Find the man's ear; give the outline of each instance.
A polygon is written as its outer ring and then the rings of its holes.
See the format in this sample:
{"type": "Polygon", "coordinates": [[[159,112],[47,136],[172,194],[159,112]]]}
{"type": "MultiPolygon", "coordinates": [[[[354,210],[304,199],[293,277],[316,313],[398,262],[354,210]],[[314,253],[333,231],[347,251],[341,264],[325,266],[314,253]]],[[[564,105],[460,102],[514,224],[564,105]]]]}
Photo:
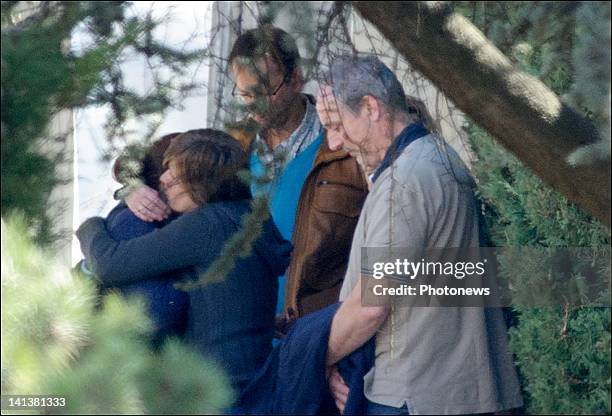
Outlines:
{"type": "Polygon", "coordinates": [[[362,100],[362,108],[364,112],[365,110],[367,115],[370,120],[375,122],[379,121],[382,115],[381,107],[378,101],[375,97],[369,95],[365,95],[362,100]]]}

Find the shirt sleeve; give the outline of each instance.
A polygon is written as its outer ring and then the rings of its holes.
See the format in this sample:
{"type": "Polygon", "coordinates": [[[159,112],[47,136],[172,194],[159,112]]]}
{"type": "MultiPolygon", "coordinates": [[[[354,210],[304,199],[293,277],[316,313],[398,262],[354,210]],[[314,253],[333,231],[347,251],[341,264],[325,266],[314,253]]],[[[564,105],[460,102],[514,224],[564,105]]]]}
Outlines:
{"type": "Polygon", "coordinates": [[[199,210],[181,216],[166,226],[134,239],[119,241],[114,240],[107,229],[102,218],[96,217],[85,221],[76,233],[81,245],[81,250],[98,279],[104,284],[113,285],[127,284],[175,270],[209,263],[215,255],[214,250],[218,246],[219,230],[218,219],[208,211],[199,210]]]}
{"type": "Polygon", "coordinates": [[[381,191],[372,207],[368,213],[364,242],[364,246],[369,247],[426,247],[427,239],[431,210],[428,206],[427,196],[423,193],[421,184],[416,181],[405,183],[387,184],[381,191]]]}
{"type": "Polygon", "coordinates": [[[431,220],[432,210],[423,191],[423,186],[420,180],[415,179],[392,182],[389,177],[385,177],[386,183],[373,195],[376,199],[366,214],[364,241],[361,251],[361,276],[374,276],[376,265],[406,261],[417,262],[421,260],[428,244],[429,224],[431,220]]]}

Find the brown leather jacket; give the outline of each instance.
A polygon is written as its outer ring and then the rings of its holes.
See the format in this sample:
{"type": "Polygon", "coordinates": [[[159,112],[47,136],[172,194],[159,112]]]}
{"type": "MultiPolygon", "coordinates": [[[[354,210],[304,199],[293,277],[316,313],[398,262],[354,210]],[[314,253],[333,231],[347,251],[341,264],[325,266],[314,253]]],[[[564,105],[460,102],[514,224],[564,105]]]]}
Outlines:
{"type": "MultiPolygon", "coordinates": [[[[364,175],[356,160],[343,150],[331,151],[324,140],[316,155],[314,164],[305,181],[299,199],[292,242],[294,247],[287,275],[285,295],[285,318],[291,320],[322,308],[338,301],[338,295],[345,275],[353,235],[368,188],[364,175]]],[[[244,131],[235,130],[229,132],[249,149],[254,136],[244,131]]]]}
{"type": "Polygon", "coordinates": [[[364,175],[356,160],[343,151],[331,151],[324,140],[318,152],[312,169],[306,179],[299,199],[293,236],[294,249],[288,271],[285,295],[285,315],[290,319],[318,310],[337,301],[345,274],[354,231],[368,190],[364,175]]]}

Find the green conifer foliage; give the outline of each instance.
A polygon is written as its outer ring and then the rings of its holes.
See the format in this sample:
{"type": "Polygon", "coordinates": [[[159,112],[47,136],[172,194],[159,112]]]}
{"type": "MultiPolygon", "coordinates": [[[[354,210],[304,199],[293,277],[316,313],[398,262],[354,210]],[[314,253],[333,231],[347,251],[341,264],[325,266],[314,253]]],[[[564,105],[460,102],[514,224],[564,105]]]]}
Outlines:
{"type": "MultiPolygon", "coordinates": [[[[558,94],[564,95],[583,111],[595,116],[603,132],[609,131],[609,75],[606,80],[601,74],[609,71],[610,4],[594,2],[459,2],[456,7],[482,29],[487,36],[523,69],[539,77],[558,94]],[[596,43],[607,52],[607,62],[597,54],[587,54],[585,47],[596,43]],[[590,14],[592,30],[584,30],[584,14],[590,14]],[[586,91],[599,90],[587,97],[586,91]],[[601,9],[598,14],[592,12],[593,7],[601,9]],[[577,56],[590,57],[580,62],[577,56]]],[[[528,307],[529,289],[545,283],[536,273],[523,272],[514,280],[517,323],[510,331],[511,347],[521,375],[528,414],[611,414],[610,308],[582,306],[528,307]]],[[[473,123],[468,123],[467,130],[477,157],[473,172],[477,180],[495,246],[592,247],[594,251],[599,247],[610,245],[610,233],[604,226],[544,184],[518,160],[473,123]]],[[[512,276],[517,263],[501,260],[501,272],[512,276]]],[[[578,155],[575,162],[588,163],[595,159],[578,155]]],[[[601,157],[609,157],[609,138],[607,148],[600,146],[601,157]]],[[[523,264],[521,270],[529,267],[523,264]]],[[[609,263],[606,272],[610,274],[609,263]]]]}
{"type": "Polygon", "coordinates": [[[75,276],[50,260],[49,255],[34,246],[24,233],[25,226],[22,218],[2,225],[2,395],[19,394],[55,395],[66,398],[66,407],[51,409],[53,413],[72,414],[124,413],[133,414],[207,414],[220,412],[231,404],[232,395],[227,378],[217,365],[203,360],[200,354],[174,340],[167,342],[158,350],[151,350],[147,338],[151,325],[140,302],[127,302],[118,295],[105,296],[102,308],[96,309],[96,295],[93,283],[75,276]]]}
{"type": "Polygon", "coordinates": [[[147,116],[163,114],[167,108],[180,102],[194,85],[178,81],[178,77],[185,74],[189,63],[202,58],[203,50],[185,51],[179,48],[170,48],[156,41],[151,32],[161,23],[150,16],[128,16],[129,3],[120,1],[30,2],[2,2],[1,81],[1,166],[1,204],[3,216],[16,212],[23,213],[37,243],[49,243],[59,236],[53,234],[48,202],[51,192],[56,185],[71,178],[60,178],[57,173],[57,166],[65,157],[61,147],[66,137],[51,137],[48,130],[49,123],[60,110],[91,105],[107,105],[112,114],[106,123],[107,136],[111,144],[124,136],[127,121],[136,118],[151,122],[149,135],[143,141],[150,139],[158,122],[156,118],[147,116]],[[126,51],[145,57],[155,73],[154,89],[140,94],[123,83],[120,65],[125,58],[126,51]],[[77,31],[88,40],[81,49],[70,47],[71,36],[77,31]],[[44,146],[52,142],[59,146],[44,146]]]}

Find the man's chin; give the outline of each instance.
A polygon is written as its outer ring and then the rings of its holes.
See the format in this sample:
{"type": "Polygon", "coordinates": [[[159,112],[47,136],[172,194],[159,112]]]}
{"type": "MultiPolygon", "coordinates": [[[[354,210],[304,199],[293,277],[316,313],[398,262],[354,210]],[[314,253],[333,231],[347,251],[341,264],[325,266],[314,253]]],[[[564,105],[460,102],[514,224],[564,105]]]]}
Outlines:
{"type": "Polygon", "coordinates": [[[270,115],[265,116],[261,116],[256,114],[251,114],[251,119],[262,129],[276,129],[283,128],[287,122],[287,118],[280,114],[276,116],[270,115]]]}
{"type": "Polygon", "coordinates": [[[364,161],[363,156],[361,152],[357,150],[349,150],[345,149],[349,154],[351,157],[355,158],[357,162],[365,172],[369,170],[364,161]]]}
{"type": "Polygon", "coordinates": [[[274,118],[269,114],[261,115],[259,114],[251,113],[251,118],[257,123],[261,125],[267,125],[265,126],[272,124],[271,121],[274,118]]]}
{"type": "Polygon", "coordinates": [[[258,115],[254,114],[250,114],[250,116],[251,120],[252,120],[260,126],[262,127],[267,124],[267,120],[264,118],[258,115]]]}

